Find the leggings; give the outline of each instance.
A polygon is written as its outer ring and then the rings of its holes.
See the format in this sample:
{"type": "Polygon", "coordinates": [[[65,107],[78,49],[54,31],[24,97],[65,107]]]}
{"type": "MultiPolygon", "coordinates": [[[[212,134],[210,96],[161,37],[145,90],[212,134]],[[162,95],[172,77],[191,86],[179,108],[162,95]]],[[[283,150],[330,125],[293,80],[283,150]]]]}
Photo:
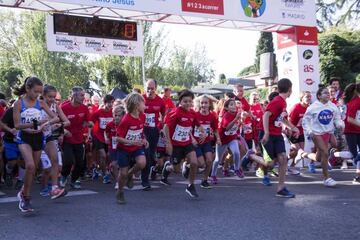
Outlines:
{"type": "Polygon", "coordinates": [[[84,144],[76,144],[64,143],[63,148],[64,157],[63,159],[62,176],[66,177],[70,174],[72,166],[74,165],[73,172],[72,170],[71,177],[71,182],[75,182],[84,172],[86,164],[84,156],[84,144]]]}
{"type": "Polygon", "coordinates": [[[239,144],[238,140],[232,140],[232,141],[226,144],[220,145],[216,145],[216,156],[214,161],[213,164],[211,176],[216,176],[219,163],[223,158],[224,153],[227,148],[229,148],[233,155],[234,161],[234,168],[235,170],[239,170],[240,166],[240,155],[239,144]]]}

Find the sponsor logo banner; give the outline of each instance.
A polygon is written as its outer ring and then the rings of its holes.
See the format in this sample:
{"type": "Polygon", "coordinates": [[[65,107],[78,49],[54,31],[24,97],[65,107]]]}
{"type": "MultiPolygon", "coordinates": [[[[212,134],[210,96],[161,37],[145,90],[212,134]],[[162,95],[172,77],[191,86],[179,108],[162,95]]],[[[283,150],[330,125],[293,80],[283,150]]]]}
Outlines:
{"type": "Polygon", "coordinates": [[[0,5],[4,5],[13,6],[16,4],[17,0],[0,0],[0,5]]]}
{"type": "Polygon", "coordinates": [[[224,15],[224,0],[182,0],[182,11],[187,12],[193,12],[202,13],[213,14],[224,15]]]}

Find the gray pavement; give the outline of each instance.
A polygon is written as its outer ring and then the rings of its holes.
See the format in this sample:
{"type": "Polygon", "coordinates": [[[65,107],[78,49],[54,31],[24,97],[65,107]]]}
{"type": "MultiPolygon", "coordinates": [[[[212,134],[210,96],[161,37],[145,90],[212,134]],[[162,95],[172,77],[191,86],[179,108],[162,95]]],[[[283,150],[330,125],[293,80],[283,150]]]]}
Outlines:
{"type": "Polygon", "coordinates": [[[331,174],[339,183],[336,188],[325,188],[321,182],[321,174],[309,174],[305,172],[300,176],[288,176],[288,188],[297,194],[296,199],[280,199],[275,196],[276,183],[269,187],[263,186],[253,173],[248,173],[246,180],[239,180],[234,177],[220,179],[219,185],[210,190],[201,189],[197,184],[199,199],[190,199],[185,192],[185,181],[179,176],[173,176],[169,179],[174,184],[170,187],[163,187],[157,182],[152,183],[156,188],[148,192],[140,190],[126,191],[127,205],[116,205],[113,185],[104,185],[99,182],[84,182],[82,191],[71,191],[68,197],[56,200],[40,197],[38,193],[39,186],[35,185],[33,189],[33,205],[36,209],[36,213],[24,215],[20,212],[14,198],[17,193],[2,186],[1,190],[7,195],[0,197],[0,240],[27,239],[124,239],[128,240],[137,239],[204,239],[209,240],[218,239],[357,239],[360,234],[360,208],[360,186],[350,184],[355,170],[340,171],[335,169],[331,174]]]}

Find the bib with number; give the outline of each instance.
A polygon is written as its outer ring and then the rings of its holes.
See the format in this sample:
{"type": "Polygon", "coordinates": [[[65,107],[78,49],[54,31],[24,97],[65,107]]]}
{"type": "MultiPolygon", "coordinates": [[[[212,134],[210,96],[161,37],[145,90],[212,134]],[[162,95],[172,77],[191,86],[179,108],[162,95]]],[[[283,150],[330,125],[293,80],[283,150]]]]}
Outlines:
{"type": "Polygon", "coordinates": [[[228,136],[235,135],[237,133],[238,129],[238,125],[237,124],[233,124],[235,125],[230,129],[224,132],[225,135],[228,136]]]}
{"type": "Polygon", "coordinates": [[[157,142],[157,147],[161,148],[165,148],[166,146],[166,142],[164,137],[159,137],[158,144],[157,142]]]}
{"type": "Polygon", "coordinates": [[[185,142],[189,141],[190,137],[190,134],[192,127],[183,127],[179,125],[177,125],[174,132],[172,139],[179,142],[185,142]]]}
{"type": "MultiPolygon", "coordinates": [[[[204,130],[206,135],[209,136],[211,131],[211,128],[209,124],[201,124],[201,126],[202,126],[204,130]]],[[[199,138],[201,134],[201,132],[198,126],[196,126],[194,132],[194,137],[195,137],[199,138]]]]}
{"type": "Polygon", "coordinates": [[[107,124],[113,120],[113,118],[99,118],[99,125],[100,129],[105,129],[107,124]]]}
{"type": "Polygon", "coordinates": [[[113,136],[111,140],[112,144],[112,149],[115,150],[116,150],[117,146],[118,143],[117,138],[116,136],[113,136]]]}
{"type": "Polygon", "coordinates": [[[142,135],[143,129],[133,130],[129,129],[127,132],[125,139],[127,140],[134,141],[138,141],[142,139],[142,135]]]}
{"type": "Polygon", "coordinates": [[[155,113],[145,113],[146,117],[145,124],[145,126],[150,127],[155,127],[155,113]]]}

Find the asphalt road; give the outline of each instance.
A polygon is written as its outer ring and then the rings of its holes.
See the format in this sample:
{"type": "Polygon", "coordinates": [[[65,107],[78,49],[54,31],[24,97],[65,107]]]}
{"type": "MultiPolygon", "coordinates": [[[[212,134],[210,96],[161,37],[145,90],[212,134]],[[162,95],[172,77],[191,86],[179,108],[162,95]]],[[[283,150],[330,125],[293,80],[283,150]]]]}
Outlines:
{"type": "Polygon", "coordinates": [[[297,194],[295,199],[282,199],[275,197],[276,184],[270,187],[263,186],[253,173],[248,173],[246,180],[239,180],[234,177],[224,179],[220,177],[220,183],[211,190],[197,188],[200,198],[191,200],[185,192],[185,183],[180,176],[173,176],[169,179],[174,184],[170,187],[164,187],[154,181],[152,191],[146,192],[139,190],[126,191],[127,205],[116,205],[113,185],[104,185],[100,182],[84,182],[82,191],[71,191],[68,197],[56,200],[40,197],[38,193],[39,186],[33,187],[33,204],[37,212],[23,215],[18,209],[14,198],[17,192],[2,187],[1,191],[5,192],[6,196],[0,197],[0,240],[26,239],[30,240],[53,239],[124,239],[128,240],[151,239],[207,239],[318,239],[357,239],[360,234],[360,186],[350,184],[355,170],[340,171],[335,169],[331,174],[339,183],[336,188],[326,188],[321,183],[321,174],[309,174],[305,173],[300,176],[288,176],[288,188],[297,194]]]}

